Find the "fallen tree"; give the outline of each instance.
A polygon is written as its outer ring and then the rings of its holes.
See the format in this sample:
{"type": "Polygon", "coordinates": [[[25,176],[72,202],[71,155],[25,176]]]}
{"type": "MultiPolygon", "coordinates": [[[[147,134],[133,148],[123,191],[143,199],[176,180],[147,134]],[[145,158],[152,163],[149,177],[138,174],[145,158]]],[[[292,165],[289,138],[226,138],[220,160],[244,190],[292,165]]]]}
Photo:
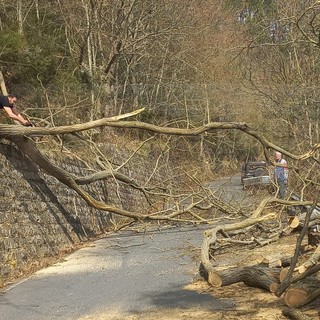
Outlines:
{"type": "MultiPolygon", "coordinates": [[[[279,297],[283,295],[283,300],[286,305],[291,308],[300,308],[311,303],[319,298],[320,294],[320,280],[317,274],[320,270],[319,257],[319,246],[308,256],[301,257],[300,249],[302,241],[306,234],[309,224],[311,215],[316,204],[314,202],[304,217],[305,218],[303,227],[297,241],[294,255],[288,257],[285,252],[275,253],[272,258],[266,257],[258,264],[248,266],[226,267],[222,268],[219,264],[215,257],[215,252],[219,250],[219,237],[229,237],[228,231],[245,229],[249,226],[253,225],[257,225],[262,222],[274,218],[274,215],[260,215],[263,211],[261,209],[274,200],[270,198],[264,200],[256,210],[250,217],[240,222],[230,224],[226,223],[206,231],[201,250],[201,258],[200,273],[205,280],[213,287],[219,287],[226,286],[241,282],[245,285],[262,289],[275,294],[279,297]],[[299,267],[295,267],[299,258],[304,260],[299,267]],[[294,271],[296,275],[292,277],[294,271]]],[[[297,319],[304,319],[302,313],[289,312],[287,308],[285,313],[297,319]]],[[[264,224],[264,232],[271,234],[271,231],[266,229],[266,224],[264,224]]],[[[248,237],[252,239],[252,234],[247,231],[248,237]]],[[[260,241],[255,241],[258,246],[260,241]]],[[[234,243],[238,242],[234,239],[234,243]]]]}
{"type": "MultiPolygon", "coordinates": [[[[270,142],[259,133],[249,128],[248,124],[242,123],[225,123],[217,122],[209,123],[201,127],[190,129],[160,127],[150,124],[137,121],[123,121],[123,119],[135,116],[143,111],[143,108],[127,114],[88,122],[88,123],[66,126],[47,128],[31,128],[14,125],[0,125],[0,137],[9,140],[19,147],[20,150],[42,169],[63,183],[77,192],[89,205],[97,209],[112,212],[127,217],[139,220],[164,220],[192,222],[207,222],[203,219],[196,215],[191,213],[192,218],[184,220],[176,217],[187,212],[180,213],[176,211],[166,215],[152,215],[130,212],[112,206],[95,199],[81,188],[81,185],[106,178],[106,172],[101,172],[89,177],[74,177],[64,170],[52,164],[49,159],[38,150],[35,142],[29,138],[50,135],[55,135],[79,132],[105,126],[127,128],[137,128],[167,135],[179,135],[192,136],[197,135],[214,130],[229,130],[234,129],[239,130],[257,139],[266,151],[268,147],[283,152],[292,158],[301,160],[313,157],[314,149],[300,156],[292,154],[286,151],[270,142]]],[[[302,201],[298,202],[287,202],[285,203],[296,205],[311,205],[310,201],[302,201]]],[[[274,198],[272,201],[268,199],[268,203],[281,203],[284,201],[274,198]]],[[[261,203],[261,211],[265,207],[261,203]]],[[[120,176],[115,173],[115,177],[120,176]]],[[[120,178],[124,181],[124,176],[120,178]]],[[[208,196],[205,200],[210,200],[208,196]]],[[[134,187],[138,187],[135,183],[134,187]]]]}
{"type": "MultiPolygon", "coordinates": [[[[63,169],[53,164],[37,147],[37,142],[32,139],[33,136],[55,135],[78,132],[104,126],[127,128],[136,128],[166,135],[173,135],[192,136],[215,130],[238,130],[257,139],[266,153],[269,148],[280,151],[293,159],[300,160],[315,159],[314,153],[320,148],[320,144],[302,155],[295,155],[275,145],[244,123],[209,123],[198,128],[186,129],[167,127],[160,127],[150,124],[137,121],[124,121],[123,119],[137,115],[144,111],[141,109],[128,114],[97,120],[82,124],[49,128],[27,128],[19,126],[5,125],[0,125],[0,137],[12,142],[40,168],[73,190],[86,201],[88,205],[102,211],[107,211],[137,221],[170,221],[182,223],[198,223],[215,224],[215,227],[205,232],[205,236],[201,250],[201,262],[208,275],[208,283],[217,286],[230,284],[234,282],[243,282],[251,286],[256,286],[272,292],[274,289],[272,285],[277,277],[279,271],[266,267],[245,268],[217,273],[212,258],[210,251],[212,247],[218,240],[217,234],[221,234],[225,241],[231,241],[228,233],[237,230],[259,225],[270,220],[277,224],[278,216],[273,212],[265,213],[267,207],[271,205],[296,206],[305,206],[318,205],[312,201],[296,201],[282,200],[272,197],[268,197],[262,200],[256,209],[247,216],[236,209],[222,203],[219,198],[215,196],[211,190],[202,187],[199,194],[195,193],[184,204],[181,210],[179,205],[164,212],[131,212],[96,199],[82,188],[83,185],[104,179],[110,175],[147,194],[152,188],[143,187],[137,182],[125,176],[109,170],[104,170],[85,177],[75,177],[63,169]],[[222,223],[205,215],[213,207],[233,215],[238,215],[236,223],[222,223]]],[[[258,245],[264,245],[276,240],[280,237],[283,229],[279,228],[278,232],[272,237],[261,238],[257,237],[252,240],[258,245]]],[[[313,255],[303,266],[308,268],[318,263],[319,253],[317,249],[313,255]]],[[[309,295],[315,296],[316,292],[309,295]]]]}

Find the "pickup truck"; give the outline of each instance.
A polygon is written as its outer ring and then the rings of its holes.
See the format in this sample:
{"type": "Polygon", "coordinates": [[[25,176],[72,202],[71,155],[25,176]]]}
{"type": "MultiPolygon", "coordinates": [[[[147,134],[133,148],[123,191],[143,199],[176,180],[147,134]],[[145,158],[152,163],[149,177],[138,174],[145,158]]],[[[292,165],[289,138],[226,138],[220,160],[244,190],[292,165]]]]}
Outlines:
{"type": "Polygon", "coordinates": [[[270,177],[270,173],[269,172],[267,163],[264,161],[247,161],[243,164],[241,172],[241,182],[243,186],[244,189],[251,186],[268,186],[272,185],[272,181],[270,177]]]}

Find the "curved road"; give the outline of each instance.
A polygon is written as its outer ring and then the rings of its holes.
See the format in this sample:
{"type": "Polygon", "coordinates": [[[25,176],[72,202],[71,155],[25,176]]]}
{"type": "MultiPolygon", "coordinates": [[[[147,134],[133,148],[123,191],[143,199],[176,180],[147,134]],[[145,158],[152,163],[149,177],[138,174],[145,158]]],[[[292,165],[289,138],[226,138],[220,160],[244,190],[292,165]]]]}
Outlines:
{"type": "Polygon", "coordinates": [[[179,309],[188,310],[194,308],[211,311],[225,309],[231,309],[235,306],[231,300],[215,300],[212,296],[183,289],[191,283],[198,270],[198,261],[192,261],[192,247],[198,255],[203,237],[203,229],[189,226],[182,228],[168,228],[160,231],[155,229],[143,233],[123,232],[109,236],[95,242],[91,246],[81,249],[67,257],[64,261],[42,270],[25,280],[15,284],[1,293],[1,320],[55,320],[95,319],[104,314],[108,315],[108,319],[124,319],[130,315],[138,315],[149,311],[165,309],[179,309]]]}

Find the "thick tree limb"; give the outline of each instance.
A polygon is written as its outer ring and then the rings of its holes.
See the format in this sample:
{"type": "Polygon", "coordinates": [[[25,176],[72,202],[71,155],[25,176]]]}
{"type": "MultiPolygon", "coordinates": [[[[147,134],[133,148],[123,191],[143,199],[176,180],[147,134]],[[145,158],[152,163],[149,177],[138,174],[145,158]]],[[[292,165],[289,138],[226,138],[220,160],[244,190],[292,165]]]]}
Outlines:
{"type": "Polygon", "coordinates": [[[75,182],[74,178],[66,171],[58,167],[50,162],[45,156],[40,153],[36,147],[35,143],[31,140],[26,138],[17,137],[12,139],[12,140],[19,148],[25,154],[36,164],[42,169],[59,180],[61,182],[75,191],[91,206],[97,209],[105,211],[113,212],[131,218],[144,220],[147,217],[138,213],[134,213],[121,209],[115,207],[111,205],[106,204],[93,198],[75,182]]]}
{"type": "Polygon", "coordinates": [[[288,317],[293,320],[313,320],[313,319],[304,314],[300,311],[295,309],[289,308],[287,308],[283,310],[282,313],[284,316],[288,317]]]}
{"type": "MultiPolygon", "coordinates": [[[[100,210],[114,213],[123,216],[137,220],[157,220],[170,221],[194,223],[198,223],[202,222],[209,223],[210,221],[202,218],[196,214],[190,211],[192,218],[184,219],[179,216],[186,214],[186,211],[181,211],[171,212],[168,214],[145,214],[128,211],[95,199],[89,194],[76,182],[76,178],[72,176],[69,172],[53,164],[43,155],[39,151],[33,141],[25,137],[11,137],[11,141],[16,144],[19,149],[43,170],[76,192],[86,201],[88,205],[100,210]]],[[[198,203],[193,203],[190,208],[195,207],[198,203]]]]}
{"type": "Polygon", "coordinates": [[[145,108],[141,108],[132,112],[116,116],[101,119],[84,123],[66,126],[53,127],[49,128],[31,127],[26,127],[14,125],[6,125],[4,124],[0,125],[0,137],[7,138],[19,136],[30,136],[37,135],[35,136],[44,135],[53,135],[71,133],[79,132],[109,125],[114,122],[122,122],[119,120],[126,118],[137,115],[142,112],[145,108]]]}
{"type": "Polygon", "coordinates": [[[307,212],[303,228],[297,240],[296,248],[288,273],[282,283],[280,284],[275,293],[279,298],[290,285],[291,285],[292,277],[298,258],[301,244],[304,237],[307,231],[310,219],[311,214],[314,209],[316,206],[316,200],[315,200],[312,205],[307,212]]]}
{"type": "Polygon", "coordinates": [[[214,266],[218,264],[213,265],[210,259],[210,246],[217,241],[217,233],[221,231],[227,232],[244,228],[248,227],[257,223],[263,221],[276,218],[274,214],[268,214],[268,215],[257,217],[251,217],[242,221],[231,224],[227,224],[218,226],[212,229],[205,231],[205,237],[202,244],[201,249],[201,262],[208,274],[208,282],[211,283],[214,281],[215,271],[214,266]]]}
{"type": "Polygon", "coordinates": [[[117,116],[111,117],[74,125],[54,127],[50,128],[38,128],[40,127],[29,128],[20,126],[8,125],[0,125],[0,138],[8,138],[18,136],[25,136],[54,135],[79,132],[105,126],[127,128],[133,128],[145,130],[162,134],[172,135],[191,136],[199,135],[205,132],[209,132],[213,130],[239,130],[253,137],[260,142],[265,150],[270,148],[280,152],[284,155],[296,160],[304,160],[310,158],[316,161],[320,161],[314,158],[316,153],[320,148],[320,143],[314,145],[312,149],[302,155],[295,155],[276,145],[268,140],[258,132],[250,128],[247,123],[223,122],[211,122],[199,127],[189,129],[185,128],[161,127],[148,123],[136,121],[121,121],[121,120],[138,114],[143,112],[144,108],[129,113],[117,116]]]}
{"type": "Polygon", "coordinates": [[[153,188],[142,187],[133,179],[124,174],[115,171],[107,170],[102,170],[104,171],[97,172],[93,174],[87,176],[81,177],[76,177],[74,178],[76,183],[80,185],[84,185],[96,182],[97,181],[103,180],[107,178],[114,178],[119,181],[123,182],[133,187],[134,188],[141,190],[150,190],[153,188]]]}
{"type": "Polygon", "coordinates": [[[303,273],[307,271],[310,268],[316,265],[320,260],[320,245],[319,245],[308,260],[298,267],[298,269],[299,273],[303,273]]]}
{"type": "Polygon", "coordinates": [[[280,269],[278,268],[270,268],[266,266],[260,265],[253,266],[237,267],[228,269],[216,271],[210,275],[210,284],[216,287],[227,286],[235,283],[242,282],[248,286],[259,288],[270,292],[271,285],[276,281],[278,281],[279,277],[280,269]]]}

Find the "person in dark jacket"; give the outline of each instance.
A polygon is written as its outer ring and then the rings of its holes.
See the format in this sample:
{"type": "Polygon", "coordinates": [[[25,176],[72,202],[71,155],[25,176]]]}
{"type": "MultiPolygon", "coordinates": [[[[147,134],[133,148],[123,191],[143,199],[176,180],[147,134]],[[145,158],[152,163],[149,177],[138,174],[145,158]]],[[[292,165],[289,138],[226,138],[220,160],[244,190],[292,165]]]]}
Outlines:
{"type": "Polygon", "coordinates": [[[0,95],[0,109],[4,109],[4,110],[12,120],[21,124],[25,126],[32,126],[32,123],[31,123],[22,116],[15,106],[16,101],[17,103],[17,99],[15,96],[9,95],[8,96],[0,95]]]}

